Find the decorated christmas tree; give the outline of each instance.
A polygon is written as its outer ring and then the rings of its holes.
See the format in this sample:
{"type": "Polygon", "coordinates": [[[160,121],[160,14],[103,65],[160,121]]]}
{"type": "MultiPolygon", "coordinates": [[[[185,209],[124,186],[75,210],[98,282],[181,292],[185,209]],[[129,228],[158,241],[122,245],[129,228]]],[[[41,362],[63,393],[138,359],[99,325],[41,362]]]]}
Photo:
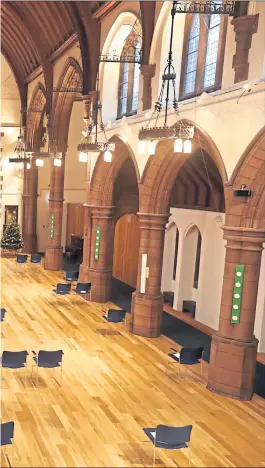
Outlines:
{"type": "Polygon", "coordinates": [[[24,245],[19,225],[17,223],[13,222],[7,225],[2,237],[1,243],[1,247],[4,249],[13,250],[17,250],[21,249],[24,245]]]}

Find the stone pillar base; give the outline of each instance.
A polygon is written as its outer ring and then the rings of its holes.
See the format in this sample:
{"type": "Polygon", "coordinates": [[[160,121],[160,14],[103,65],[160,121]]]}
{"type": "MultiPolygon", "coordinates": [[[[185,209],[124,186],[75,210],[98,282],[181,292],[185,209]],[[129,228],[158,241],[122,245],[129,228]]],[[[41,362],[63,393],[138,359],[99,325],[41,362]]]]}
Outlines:
{"type": "Polygon", "coordinates": [[[162,320],[163,310],[163,303],[164,301],[162,293],[157,296],[152,296],[135,292],[132,296],[132,314],[131,329],[132,333],[145,337],[158,337],[161,333],[162,320]]]}
{"type": "Polygon", "coordinates": [[[44,262],[44,269],[53,271],[57,271],[62,269],[62,263],[63,247],[61,246],[59,247],[50,247],[46,248],[44,262]]]}
{"type": "Polygon", "coordinates": [[[255,374],[258,341],[254,336],[252,342],[244,342],[226,338],[217,334],[212,337],[211,353],[207,388],[216,393],[240,400],[249,400],[253,397],[255,374]]]}
{"type": "Polygon", "coordinates": [[[36,253],[37,241],[37,235],[35,234],[24,234],[23,237],[24,244],[23,253],[31,254],[36,253]]]}
{"type": "MultiPolygon", "coordinates": [[[[92,283],[91,292],[91,302],[104,303],[110,301],[111,291],[111,286],[112,270],[101,270],[90,268],[89,273],[90,282],[92,283]]],[[[89,299],[89,294],[88,297],[89,299]]]]}
{"type": "Polygon", "coordinates": [[[78,281],[82,283],[86,283],[91,282],[90,279],[90,271],[88,265],[85,265],[83,262],[80,266],[79,271],[79,277],[78,281]]]}

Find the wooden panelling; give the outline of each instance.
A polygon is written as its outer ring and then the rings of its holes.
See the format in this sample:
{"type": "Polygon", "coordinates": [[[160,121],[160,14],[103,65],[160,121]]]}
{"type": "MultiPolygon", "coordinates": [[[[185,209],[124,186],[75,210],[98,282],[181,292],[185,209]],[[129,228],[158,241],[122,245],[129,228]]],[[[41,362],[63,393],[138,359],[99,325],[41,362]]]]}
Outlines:
{"type": "Polygon", "coordinates": [[[129,214],[120,218],[117,223],[115,229],[114,251],[113,266],[113,276],[123,282],[133,287],[136,287],[139,250],[139,224],[138,217],[133,214],[129,214]]]}
{"type": "Polygon", "coordinates": [[[67,206],[67,216],[66,239],[66,244],[70,244],[71,242],[71,236],[72,234],[82,236],[84,235],[84,209],[83,204],[79,203],[68,203],[67,206]]]}

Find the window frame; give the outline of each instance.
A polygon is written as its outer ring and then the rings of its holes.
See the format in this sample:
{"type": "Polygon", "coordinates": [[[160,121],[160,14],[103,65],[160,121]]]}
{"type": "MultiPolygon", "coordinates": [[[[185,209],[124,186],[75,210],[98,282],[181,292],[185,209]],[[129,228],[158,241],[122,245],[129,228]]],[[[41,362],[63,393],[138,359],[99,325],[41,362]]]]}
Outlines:
{"type": "Polygon", "coordinates": [[[185,94],[184,91],[186,71],[188,51],[189,40],[191,28],[194,16],[194,14],[187,14],[185,19],[184,36],[182,58],[181,64],[180,87],[180,100],[186,100],[198,96],[204,92],[214,92],[221,88],[222,82],[223,69],[225,48],[228,19],[227,16],[221,15],[219,40],[217,56],[216,69],[215,84],[205,88],[203,86],[205,67],[205,61],[207,49],[207,40],[208,36],[207,31],[207,27],[203,19],[209,15],[199,14],[200,24],[199,47],[198,50],[196,74],[195,89],[193,92],[185,94]]]}
{"type": "MultiPolygon", "coordinates": [[[[124,66],[124,62],[120,64],[119,74],[118,87],[118,97],[117,102],[118,100],[117,113],[117,119],[115,120],[119,120],[124,116],[128,117],[137,114],[138,109],[138,104],[136,110],[132,110],[133,104],[134,77],[135,71],[135,67],[139,64],[129,62],[128,65],[129,65],[128,76],[127,97],[126,112],[124,113],[121,112],[121,91],[123,72],[124,66]]],[[[135,35],[134,33],[130,33],[126,39],[122,51],[121,56],[126,55],[126,49],[130,50],[126,42],[127,42],[130,37],[135,35]]],[[[138,88],[138,103],[139,105],[139,86],[138,88]]],[[[139,83],[140,81],[140,73],[139,75],[139,83]]],[[[141,48],[141,42],[140,45],[141,48]]]]}

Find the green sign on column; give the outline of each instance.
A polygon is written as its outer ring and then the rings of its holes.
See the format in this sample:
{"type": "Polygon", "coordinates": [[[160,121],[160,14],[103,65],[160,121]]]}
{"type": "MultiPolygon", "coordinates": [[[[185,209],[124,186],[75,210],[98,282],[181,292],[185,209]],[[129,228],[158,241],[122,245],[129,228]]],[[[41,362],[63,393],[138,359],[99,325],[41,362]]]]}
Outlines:
{"type": "Polygon", "coordinates": [[[100,232],[101,228],[99,226],[96,228],[96,232],[95,247],[95,259],[97,262],[99,258],[100,244],[100,232]]]}
{"type": "Polygon", "coordinates": [[[241,304],[242,300],[243,285],[244,275],[244,265],[241,265],[237,264],[236,266],[234,283],[233,298],[232,302],[231,319],[231,323],[234,324],[240,323],[241,304]]]}
{"type": "Polygon", "coordinates": [[[53,213],[52,212],[51,217],[50,233],[50,239],[53,239],[54,237],[54,226],[55,214],[53,213]]]}

